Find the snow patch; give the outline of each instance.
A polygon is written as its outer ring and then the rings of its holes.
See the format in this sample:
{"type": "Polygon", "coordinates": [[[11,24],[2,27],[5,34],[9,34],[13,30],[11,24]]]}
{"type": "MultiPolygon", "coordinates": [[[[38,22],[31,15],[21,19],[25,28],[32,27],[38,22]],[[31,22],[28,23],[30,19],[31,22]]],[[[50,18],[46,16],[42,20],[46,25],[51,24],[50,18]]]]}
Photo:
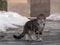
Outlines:
{"type": "Polygon", "coordinates": [[[0,31],[6,31],[7,28],[17,28],[19,27],[15,25],[17,25],[24,26],[27,21],[29,21],[29,19],[27,17],[23,16],[22,16],[19,14],[15,12],[0,12],[0,31]]]}
{"type": "Polygon", "coordinates": [[[56,13],[57,14],[51,14],[50,16],[46,17],[46,19],[51,20],[56,20],[54,21],[59,20],[60,20],[60,14],[56,13]]]}

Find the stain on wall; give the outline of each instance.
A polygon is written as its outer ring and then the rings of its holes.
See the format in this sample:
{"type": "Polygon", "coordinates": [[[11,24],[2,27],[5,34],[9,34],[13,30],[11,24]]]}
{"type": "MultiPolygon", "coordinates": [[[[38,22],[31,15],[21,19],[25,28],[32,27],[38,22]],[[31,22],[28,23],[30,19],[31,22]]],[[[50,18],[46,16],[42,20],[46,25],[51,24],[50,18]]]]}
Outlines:
{"type": "Polygon", "coordinates": [[[34,0],[30,0],[31,2],[31,16],[36,16],[40,14],[44,14],[46,16],[50,15],[50,0],[36,0],[38,1],[34,0]]]}

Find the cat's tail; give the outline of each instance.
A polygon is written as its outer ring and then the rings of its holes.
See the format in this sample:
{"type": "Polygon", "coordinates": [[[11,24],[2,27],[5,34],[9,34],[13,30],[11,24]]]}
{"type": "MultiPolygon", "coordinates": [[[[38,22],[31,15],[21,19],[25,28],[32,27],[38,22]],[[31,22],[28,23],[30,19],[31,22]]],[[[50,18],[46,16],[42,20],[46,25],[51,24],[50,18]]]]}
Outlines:
{"type": "Polygon", "coordinates": [[[16,39],[20,39],[24,37],[26,33],[26,31],[23,31],[19,36],[15,35],[12,36],[16,39]]]}

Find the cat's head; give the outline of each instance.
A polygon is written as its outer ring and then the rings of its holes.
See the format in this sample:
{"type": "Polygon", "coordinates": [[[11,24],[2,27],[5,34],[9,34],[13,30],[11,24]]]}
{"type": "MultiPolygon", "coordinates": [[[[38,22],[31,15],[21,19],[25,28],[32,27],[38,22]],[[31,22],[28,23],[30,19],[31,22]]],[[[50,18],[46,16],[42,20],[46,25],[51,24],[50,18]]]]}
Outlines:
{"type": "Polygon", "coordinates": [[[39,14],[37,17],[37,19],[42,20],[40,19],[45,19],[45,15],[43,14],[39,14]]]}

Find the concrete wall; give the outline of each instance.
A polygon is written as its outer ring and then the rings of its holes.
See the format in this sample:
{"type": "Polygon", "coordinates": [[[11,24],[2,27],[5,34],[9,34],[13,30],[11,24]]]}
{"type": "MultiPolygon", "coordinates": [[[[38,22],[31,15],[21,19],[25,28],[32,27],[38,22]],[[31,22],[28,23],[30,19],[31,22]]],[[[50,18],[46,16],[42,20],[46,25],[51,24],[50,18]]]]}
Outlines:
{"type": "Polygon", "coordinates": [[[24,15],[28,17],[31,16],[36,16],[40,14],[41,13],[45,14],[46,16],[50,14],[59,13],[60,13],[60,0],[36,0],[38,1],[34,0],[17,0],[19,1],[13,0],[7,0],[8,4],[8,11],[11,11],[21,13],[19,14],[24,15]]]}
{"type": "Polygon", "coordinates": [[[27,0],[7,0],[8,2],[15,3],[27,3],[27,0]]]}
{"type": "Polygon", "coordinates": [[[30,6],[28,2],[26,1],[28,0],[17,0],[19,1],[13,0],[7,0],[8,2],[8,11],[11,11],[19,13],[22,15],[27,16],[27,17],[30,16],[30,6]]]}
{"type": "Polygon", "coordinates": [[[52,14],[56,13],[60,13],[60,0],[50,0],[50,13],[52,14]]]}
{"type": "Polygon", "coordinates": [[[31,2],[31,16],[36,16],[42,13],[43,14],[46,16],[50,15],[50,0],[30,0],[31,2]]]}
{"type": "Polygon", "coordinates": [[[40,14],[41,13],[45,14],[46,16],[50,14],[50,1],[48,0],[18,0],[20,1],[12,0],[8,0],[8,11],[12,11],[20,13],[22,15],[24,15],[28,17],[31,16],[36,16],[40,14]]]}

